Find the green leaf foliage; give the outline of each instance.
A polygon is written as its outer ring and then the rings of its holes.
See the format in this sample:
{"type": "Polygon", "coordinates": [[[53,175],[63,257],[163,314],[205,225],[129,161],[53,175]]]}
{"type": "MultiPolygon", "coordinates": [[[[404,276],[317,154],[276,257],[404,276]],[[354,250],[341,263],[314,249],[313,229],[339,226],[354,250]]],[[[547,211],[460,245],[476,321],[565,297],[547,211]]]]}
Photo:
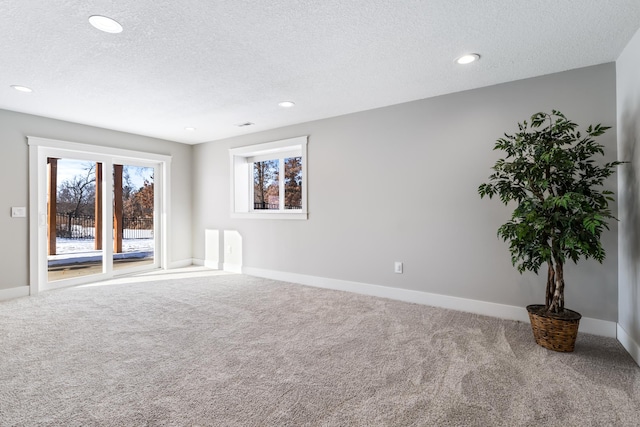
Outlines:
{"type": "Polygon", "coordinates": [[[505,205],[515,201],[516,206],[509,221],[498,228],[498,236],[509,243],[512,263],[520,272],[529,271],[537,272],[543,263],[563,264],[568,260],[575,262],[582,258],[592,258],[602,262],[606,255],[600,240],[603,230],[608,229],[607,220],[615,220],[608,204],[613,201],[612,192],[602,189],[604,181],[613,174],[619,162],[597,163],[593,157],[604,155],[603,146],[595,141],[595,137],[602,135],[609,127],[598,125],[588,127],[584,133],[578,132],[576,123],[566,118],[560,111],[553,110],[551,114],[541,113],[534,114],[530,120],[518,124],[518,132],[504,135],[495,142],[494,150],[504,151],[505,156],[496,162],[487,182],[480,185],[478,189],[479,196],[492,198],[496,195],[505,205]]]}

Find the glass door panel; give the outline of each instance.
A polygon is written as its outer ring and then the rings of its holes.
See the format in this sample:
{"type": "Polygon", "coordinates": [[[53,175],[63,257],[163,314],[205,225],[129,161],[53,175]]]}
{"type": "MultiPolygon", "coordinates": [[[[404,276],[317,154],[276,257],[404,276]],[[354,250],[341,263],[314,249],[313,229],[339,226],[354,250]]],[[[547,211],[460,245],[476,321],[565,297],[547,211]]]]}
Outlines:
{"type": "Polygon", "coordinates": [[[102,199],[100,192],[102,179],[102,163],[86,160],[47,157],[47,213],[46,217],[47,237],[47,280],[51,282],[104,273],[104,260],[102,248],[102,222],[103,218],[102,199]]]}
{"type": "Polygon", "coordinates": [[[123,164],[113,164],[113,171],[113,265],[113,270],[118,272],[143,266],[148,266],[155,263],[155,212],[154,167],[123,164]]]}

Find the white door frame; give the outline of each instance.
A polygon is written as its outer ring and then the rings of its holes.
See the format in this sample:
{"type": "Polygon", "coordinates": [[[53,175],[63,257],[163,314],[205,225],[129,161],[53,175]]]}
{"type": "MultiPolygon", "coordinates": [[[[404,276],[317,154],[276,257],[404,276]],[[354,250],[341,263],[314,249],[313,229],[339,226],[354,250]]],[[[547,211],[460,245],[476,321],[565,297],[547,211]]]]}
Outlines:
{"type": "MultiPolygon", "coordinates": [[[[119,274],[126,274],[136,271],[132,269],[115,273],[112,268],[113,252],[112,244],[103,244],[103,273],[58,281],[49,284],[47,273],[47,226],[46,222],[47,190],[46,161],[47,157],[65,157],[102,162],[104,171],[112,171],[114,163],[153,166],[154,170],[154,193],[156,217],[154,221],[154,235],[155,239],[154,264],[136,270],[155,268],[169,269],[169,261],[170,235],[168,227],[170,216],[170,192],[169,192],[171,156],[71,142],[28,136],[29,153],[30,201],[29,207],[30,247],[30,294],[34,295],[41,291],[70,286],[107,279],[119,274]]],[[[113,207],[111,201],[113,182],[112,173],[103,173],[103,205],[104,209],[103,236],[105,242],[113,242],[113,207]]]]}

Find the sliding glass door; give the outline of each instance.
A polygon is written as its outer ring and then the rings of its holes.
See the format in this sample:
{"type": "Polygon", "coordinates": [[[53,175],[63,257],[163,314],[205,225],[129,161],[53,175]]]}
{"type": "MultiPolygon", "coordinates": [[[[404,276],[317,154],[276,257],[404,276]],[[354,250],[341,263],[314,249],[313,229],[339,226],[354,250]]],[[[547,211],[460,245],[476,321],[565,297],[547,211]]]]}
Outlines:
{"type": "Polygon", "coordinates": [[[168,171],[169,157],[141,153],[46,140],[42,143],[39,138],[30,138],[30,175],[32,196],[31,219],[31,259],[32,291],[51,289],[96,281],[122,274],[166,267],[166,258],[158,256],[165,245],[163,231],[166,227],[166,217],[159,214],[164,211],[163,180],[168,171]],[[47,141],[54,146],[44,146],[47,141]]]}

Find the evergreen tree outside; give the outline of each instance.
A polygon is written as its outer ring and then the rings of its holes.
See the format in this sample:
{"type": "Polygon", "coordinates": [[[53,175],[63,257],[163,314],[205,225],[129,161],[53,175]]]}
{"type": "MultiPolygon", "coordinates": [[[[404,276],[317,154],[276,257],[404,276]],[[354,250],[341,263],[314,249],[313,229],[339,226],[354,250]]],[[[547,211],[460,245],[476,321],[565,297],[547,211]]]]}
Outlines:
{"type": "Polygon", "coordinates": [[[292,157],[284,159],[285,171],[285,180],[284,184],[285,190],[285,209],[302,209],[302,157],[292,157]]]}

